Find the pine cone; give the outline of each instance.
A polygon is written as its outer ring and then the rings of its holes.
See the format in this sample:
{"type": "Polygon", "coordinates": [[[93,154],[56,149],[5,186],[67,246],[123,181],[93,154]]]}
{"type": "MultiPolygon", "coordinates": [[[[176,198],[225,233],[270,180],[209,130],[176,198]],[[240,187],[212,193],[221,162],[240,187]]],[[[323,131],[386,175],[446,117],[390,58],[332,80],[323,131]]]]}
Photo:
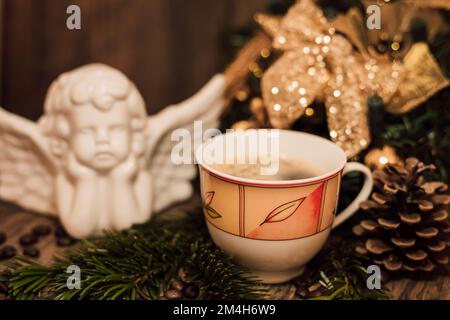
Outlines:
{"type": "Polygon", "coordinates": [[[364,238],[366,243],[356,247],[356,251],[362,254],[367,254],[373,262],[391,271],[433,271],[437,265],[448,264],[449,260],[448,248],[450,247],[450,225],[448,219],[448,206],[450,202],[450,195],[447,194],[448,186],[442,182],[425,182],[423,172],[436,169],[433,165],[425,165],[416,158],[408,158],[403,165],[395,164],[387,165],[381,170],[374,171],[374,191],[370,199],[361,203],[360,208],[370,213],[372,220],[363,220],[353,228],[353,233],[364,238]]]}

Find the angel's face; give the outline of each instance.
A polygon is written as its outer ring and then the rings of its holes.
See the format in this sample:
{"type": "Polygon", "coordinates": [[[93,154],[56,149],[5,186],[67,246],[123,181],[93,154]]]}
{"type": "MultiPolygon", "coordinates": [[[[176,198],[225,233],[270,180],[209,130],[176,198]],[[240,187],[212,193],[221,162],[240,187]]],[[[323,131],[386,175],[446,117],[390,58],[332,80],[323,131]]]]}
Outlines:
{"type": "Polygon", "coordinates": [[[103,111],[90,105],[76,106],[71,114],[70,123],[72,133],[70,143],[72,149],[77,159],[81,164],[98,171],[109,171],[125,160],[131,151],[131,142],[132,132],[130,124],[131,120],[124,102],[116,102],[109,110],[103,111]]]}

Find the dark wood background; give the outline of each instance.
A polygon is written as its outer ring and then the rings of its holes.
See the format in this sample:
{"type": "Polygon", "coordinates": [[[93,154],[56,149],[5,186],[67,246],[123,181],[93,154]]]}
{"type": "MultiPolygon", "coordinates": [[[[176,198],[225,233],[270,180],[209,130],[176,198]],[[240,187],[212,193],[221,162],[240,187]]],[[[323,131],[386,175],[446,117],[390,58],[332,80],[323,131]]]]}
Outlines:
{"type": "Polygon", "coordinates": [[[124,71],[137,85],[145,99],[149,112],[154,113],[169,104],[180,101],[193,93],[215,73],[222,70],[224,62],[221,50],[224,34],[227,30],[244,27],[251,23],[254,12],[265,8],[270,0],[64,0],[0,0],[0,105],[30,119],[36,119],[41,115],[43,102],[48,86],[60,73],[90,62],[103,62],[124,71]],[[81,7],[81,30],[67,30],[66,25],[66,9],[71,3],[81,7]]]}

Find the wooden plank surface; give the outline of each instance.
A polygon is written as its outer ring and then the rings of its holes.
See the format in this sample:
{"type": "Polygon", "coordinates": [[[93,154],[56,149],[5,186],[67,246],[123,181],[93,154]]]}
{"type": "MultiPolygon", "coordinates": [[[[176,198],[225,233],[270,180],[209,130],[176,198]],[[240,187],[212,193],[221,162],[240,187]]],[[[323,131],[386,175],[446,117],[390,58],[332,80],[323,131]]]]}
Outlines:
{"type": "Polygon", "coordinates": [[[4,89],[0,104],[7,109],[34,120],[42,114],[44,97],[51,82],[61,73],[87,63],[100,62],[112,65],[125,73],[137,86],[144,98],[149,112],[153,114],[165,106],[181,101],[195,92],[214,74],[221,71],[224,65],[224,44],[226,32],[251,25],[253,14],[265,8],[269,2],[265,0],[132,0],[0,0],[4,5],[4,18],[0,22],[4,30],[3,80],[0,85],[4,89]],[[81,30],[68,30],[66,26],[66,8],[70,5],[78,5],[81,10],[81,30]]]}
{"type": "MultiPolygon", "coordinates": [[[[428,278],[406,279],[408,278],[392,280],[386,284],[390,294],[391,299],[437,300],[440,299],[450,300],[450,267],[445,270],[428,278]]],[[[29,231],[35,226],[41,224],[57,225],[57,221],[54,219],[26,212],[14,206],[0,202],[0,230],[5,231],[8,236],[8,243],[19,247],[18,243],[20,236],[29,231]]],[[[55,245],[55,239],[53,234],[42,240],[37,246],[41,251],[40,263],[50,263],[54,255],[62,252],[63,249],[59,248],[55,245]]],[[[271,285],[266,286],[269,290],[271,299],[293,299],[295,292],[295,287],[291,284],[281,284],[279,285],[271,285]]],[[[175,207],[164,214],[175,215],[180,212],[187,206],[193,206],[189,203],[182,206],[175,207]]],[[[2,268],[0,262],[0,269],[2,268]]]]}

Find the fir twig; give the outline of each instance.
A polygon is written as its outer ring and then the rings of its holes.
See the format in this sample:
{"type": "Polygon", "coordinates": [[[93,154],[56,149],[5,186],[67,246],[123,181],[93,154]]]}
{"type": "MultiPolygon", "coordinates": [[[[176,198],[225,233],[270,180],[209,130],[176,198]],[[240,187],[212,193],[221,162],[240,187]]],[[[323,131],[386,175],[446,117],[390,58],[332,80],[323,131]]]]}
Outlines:
{"type": "Polygon", "coordinates": [[[212,243],[208,236],[201,216],[198,212],[178,221],[168,222],[154,222],[119,233],[108,233],[104,238],[90,242],[82,242],[79,248],[68,252],[49,266],[40,265],[25,259],[18,259],[0,281],[7,282],[9,289],[8,297],[12,299],[60,299],[64,300],[77,299],[156,299],[160,297],[161,292],[167,288],[171,279],[180,278],[180,272],[184,272],[184,281],[195,285],[200,288],[199,299],[218,298],[222,299],[259,298],[264,297],[264,291],[257,281],[248,276],[245,269],[237,265],[212,243]],[[68,265],[77,265],[81,271],[81,289],[68,289],[67,280],[70,275],[66,272],[68,265]]]}
{"type": "Polygon", "coordinates": [[[367,279],[369,275],[366,271],[366,268],[370,263],[367,257],[357,254],[354,250],[354,246],[350,240],[343,243],[340,241],[329,245],[316,256],[308,266],[306,272],[300,279],[305,292],[312,291],[306,294],[306,297],[313,300],[333,300],[337,299],[352,300],[387,299],[388,297],[386,291],[382,289],[369,289],[367,286],[367,279]]]}

